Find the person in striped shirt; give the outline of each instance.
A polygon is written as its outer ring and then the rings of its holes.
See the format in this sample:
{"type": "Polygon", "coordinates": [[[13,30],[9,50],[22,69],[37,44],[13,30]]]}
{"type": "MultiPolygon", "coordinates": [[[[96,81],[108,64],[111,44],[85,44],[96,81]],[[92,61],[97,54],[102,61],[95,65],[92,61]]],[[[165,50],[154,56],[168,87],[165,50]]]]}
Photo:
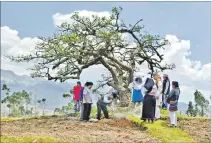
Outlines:
{"type": "Polygon", "coordinates": [[[172,84],[172,89],[167,99],[167,101],[169,104],[169,109],[170,125],[168,126],[175,127],[177,126],[177,117],[176,112],[178,109],[178,103],[180,92],[180,90],[179,85],[177,81],[173,81],[172,84]]]}

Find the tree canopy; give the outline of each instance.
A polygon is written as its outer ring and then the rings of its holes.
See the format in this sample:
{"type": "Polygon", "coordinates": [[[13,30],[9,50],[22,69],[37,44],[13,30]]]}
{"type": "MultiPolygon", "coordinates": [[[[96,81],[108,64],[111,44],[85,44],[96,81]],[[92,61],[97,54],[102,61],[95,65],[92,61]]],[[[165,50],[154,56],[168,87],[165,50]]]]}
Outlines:
{"type": "Polygon", "coordinates": [[[79,79],[82,71],[94,65],[103,65],[108,71],[108,75],[103,75],[103,79],[100,83],[100,87],[107,85],[111,86],[118,90],[122,91],[128,88],[128,85],[133,81],[133,75],[138,65],[147,64],[151,76],[154,72],[168,70],[175,68],[175,64],[164,64],[163,55],[158,52],[166,45],[170,43],[166,40],[157,35],[151,35],[145,31],[145,26],[141,25],[143,19],[138,20],[135,24],[125,24],[121,17],[122,7],[114,7],[110,16],[106,17],[95,15],[88,17],[80,16],[79,12],[75,12],[70,18],[73,23],[68,23],[66,22],[59,26],[56,33],[51,37],[40,37],[40,42],[36,44],[35,50],[30,55],[21,55],[17,57],[7,56],[7,57],[16,62],[30,62],[35,61],[36,64],[32,70],[31,77],[45,77],[49,80],[59,80],[63,82],[69,79],[79,79]]]}

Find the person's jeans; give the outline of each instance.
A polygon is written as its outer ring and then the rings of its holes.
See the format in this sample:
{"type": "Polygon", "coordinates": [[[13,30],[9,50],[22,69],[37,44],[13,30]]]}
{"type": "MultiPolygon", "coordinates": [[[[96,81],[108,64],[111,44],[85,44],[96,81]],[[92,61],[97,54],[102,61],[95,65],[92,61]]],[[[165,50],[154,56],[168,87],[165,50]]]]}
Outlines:
{"type": "Polygon", "coordinates": [[[109,117],[108,111],[105,103],[104,103],[100,101],[98,101],[97,104],[97,119],[100,120],[101,118],[101,111],[103,111],[105,118],[108,119],[109,117]]]}
{"type": "Polygon", "coordinates": [[[79,112],[80,110],[80,101],[78,100],[74,100],[74,110],[75,112],[79,112]]]}
{"type": "Polygon", "coordinates": [[[167,95],[163,94],[162,97],[163,102],[162,107],[162,109],[167,109],[167,95]]]}
{"type": "Polygon", "coordinates": [[[90,117],[91,109],[91,105],[93,104],[89,103],[84,103],[83,106],[84,106],[83,119],[84,120],[89,121],[90,117]]]}
{"type": "Polygon", "coordinates": [[[83,120],[83,117],[84,107],[83,103],[80,103],[80,120],[83,120]]]}

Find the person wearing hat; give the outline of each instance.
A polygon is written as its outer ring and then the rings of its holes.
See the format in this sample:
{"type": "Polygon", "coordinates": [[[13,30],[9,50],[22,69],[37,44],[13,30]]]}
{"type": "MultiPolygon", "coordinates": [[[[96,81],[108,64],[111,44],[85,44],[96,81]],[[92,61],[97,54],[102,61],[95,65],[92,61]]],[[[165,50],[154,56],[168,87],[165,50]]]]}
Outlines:
{"type": "Polygon", "coordinates": [[[167,109],[167,96],[169,95],[170,91],[170,82],[169,78],[167,74],[165,74],[163,75],[163,79],[162,94],[162,109],[167,109]]]}
{"type": "Polygon", "coordinates": [[[173,81],[172,84],[172,89],[168,97],[167,98],[167,102],[169,105],[169,109],[170,125],[168,126],[175,127],[177,126],[177,117],[176,112],[178,109],[178,102],[180,94],[180,90],[179,85],[177,81],[173,81]]]}
{"type": "Polygon", "coordinates": [[[73,95],[74,105],[74,109],[75,113],[80,111],[80,91],[82,87],[81,84],[82,83],[78,81],[76,87],[75,85],[73,89],[73,93],[74,97],[73,95]]]}

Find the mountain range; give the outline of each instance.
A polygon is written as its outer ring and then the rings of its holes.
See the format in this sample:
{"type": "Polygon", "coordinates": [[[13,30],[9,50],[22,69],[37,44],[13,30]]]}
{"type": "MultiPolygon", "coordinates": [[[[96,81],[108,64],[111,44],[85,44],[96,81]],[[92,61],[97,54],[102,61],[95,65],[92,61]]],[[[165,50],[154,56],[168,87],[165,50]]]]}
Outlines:
{"type": "MultiPolygon", "coordinates": [[[[29,76],[25,75],[21,76],[14,73],[13,71],[1,69],[1,88],[3,84],[7,84],[7,85],[11,90],[11,92],[20,91],[24,90],[32,93],[32,103],[30,104],[34,105],[35,101],[40,100],[38,99],[46,98],[46,106],[47,110],[51,110],[52,112],[55,108],[59,108],[65,105],[69,102],[69,100],[62,97],[63,93],[69,93],[70,89],[73,89],[73,84],[66,82],[62,83],[58,82],[50,81],[40,78],[32,78],[29,76]]],[[[183,115],[186,111],[188,106],[186,103],[180,102],[179,103],[179,109],[183,115]]],[[[1,99],[5,97],[5,95],[3,91],[1,91],[1,99]]],[[[5,107],[1,109],[4,110],[5,107]]]]}

